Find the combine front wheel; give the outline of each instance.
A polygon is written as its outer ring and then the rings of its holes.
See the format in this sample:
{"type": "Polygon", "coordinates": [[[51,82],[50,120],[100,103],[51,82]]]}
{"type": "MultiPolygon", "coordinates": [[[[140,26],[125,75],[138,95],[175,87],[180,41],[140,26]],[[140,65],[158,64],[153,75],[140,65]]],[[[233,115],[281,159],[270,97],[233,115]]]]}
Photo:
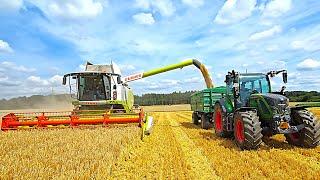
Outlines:
{"type": "Polygon", "coordinates": [[[245,149],[249,150],[250,149],[255,149],[259,148],[259,147],[262,142],[262,138],[263,136],[261,132],[262,132],[261,124],[258,117],[256,112],[254,111],[247,111],[245,112],[236,112],[234,118],[234,135],[237,146],[243,150],[245,149]]]}
{"type": "Polygon", "coordinates": [[[315,147],[319,144],[320,140],[320,121],[317,121],[316,117],[310,112],[308,110],[302,109],[304,110],[293,110],[292,114],[292,118],[291,125],[295,125],[304,124],[305,128],[296,133],[289,134],[285,134],[286,139],[288,143],[293,145],[298,146],[310,148],[314,148],[315,147]]]}

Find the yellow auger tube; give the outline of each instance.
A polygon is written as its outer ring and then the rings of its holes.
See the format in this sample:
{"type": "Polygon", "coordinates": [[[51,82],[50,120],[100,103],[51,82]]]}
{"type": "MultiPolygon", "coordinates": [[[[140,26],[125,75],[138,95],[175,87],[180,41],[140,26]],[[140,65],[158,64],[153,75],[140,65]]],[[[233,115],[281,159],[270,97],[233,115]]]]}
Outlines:
{"type": "Polygon", "coordinates": [[[183,62],[171,65],[166,66],[161,68],[159,68],[152,70],[139,74],[132,75],[125,78],[125,81],[128,82],[137,80],[143,78],[155,75],[169,71],[176,69],[185,67],[190,65],[194,65],[195,66],[201,71],[206,84],[207,88],[214,88],[213,83],[209,73],[204,64],[195,59],[192,59],[184,61],[183,62]]]}

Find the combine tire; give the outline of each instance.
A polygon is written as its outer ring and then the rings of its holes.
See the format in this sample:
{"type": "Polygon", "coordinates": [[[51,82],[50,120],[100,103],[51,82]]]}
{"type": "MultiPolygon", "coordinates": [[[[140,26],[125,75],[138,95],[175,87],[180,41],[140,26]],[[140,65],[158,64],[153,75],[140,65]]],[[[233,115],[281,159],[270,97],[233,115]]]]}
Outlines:
{"type": "Polygon", "coordinates": [[[206,114],[202,114],[201,117],[201,128],[204,129],[208,130],[210,128],[210,124],[208,116],[206,114]]]}
{"type": "Polygon", "coordinates": [[[236,112],[234,118],[234,135],[237,146],[243,150],[258,149],[260,145],[262,142],[262,137],[263,137],[262,133],[261,122],[260,122],[256,112],[254,111],[248,111],[244,112],[236,112]]]}
{"type": "Polygon", "coordinates": [[[217,103],[214,107],[214,112],[213,117],[214,123],[213,121],[215,133],[220,137],[231,137],[233,132],[227,131],[227,127],[226,118],[227,118],[224,111],[222,109],[221,105],[217,103]]]}
{"type": "Polygon", "coordinates": [[[193,124],[198,125],[199,123],[198,119],[199,121],[198,116],[194,111],[192,115],[192,120],[193,124]]]}
{"type": "Polygon", "coordinates": [[[304,124],[305,128],[301,129],[299,132],[290,134],[285,134],[286,139],[288,143],[297,146],[309,148],[313,148],[319,145],[320,139],[320,121],[317,121],[317,118],[310,112],[307,110],[303,109],[301,110],[293,110],[291,115],[292,119],[292,124],[290,125],[295,125],[304,124]]]}

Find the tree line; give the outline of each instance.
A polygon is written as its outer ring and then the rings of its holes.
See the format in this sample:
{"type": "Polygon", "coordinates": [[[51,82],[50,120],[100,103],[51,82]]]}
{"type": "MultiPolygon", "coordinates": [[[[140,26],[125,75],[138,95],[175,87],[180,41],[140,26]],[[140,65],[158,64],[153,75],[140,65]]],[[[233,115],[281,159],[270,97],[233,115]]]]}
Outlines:
{"type": "MultiPolygon", "coordinates": [[[[8,100],[4,99],[0,100],[0,109],[4,110],[9,109],[39,109],[68,107],[72,107],[71,103],[72,99],[70,95],[64,94],[59,95],[50,95],[46,96],[40,95],[35,95],[28,97],[23,97],[13,98],[8,100]]],[[[160,94],[152,93],[141,95],[135,95],[135,104],[144,105],[144,106],[151,105],[163,105],[186,104],[190,104],[190,96],[197,91],[188,91],[184,92],[175,92],[167,94],[160,94]]],[[[320,92],[314,91],[307,92],[305,91],[289,91],[291,92],[286,92],[286,96],[289,97],[291,102],[320,102],[320,92]]]]}

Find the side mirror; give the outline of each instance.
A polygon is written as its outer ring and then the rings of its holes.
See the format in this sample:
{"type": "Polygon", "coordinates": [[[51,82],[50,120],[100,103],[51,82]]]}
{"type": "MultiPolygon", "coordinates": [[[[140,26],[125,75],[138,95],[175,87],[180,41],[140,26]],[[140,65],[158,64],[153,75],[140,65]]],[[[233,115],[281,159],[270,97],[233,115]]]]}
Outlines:
{"type": "Polygon", "coordinates": [[[117,76],[117,83],[120,84],[121,84],[122,80],[121,82],[121,77],[119,76],[117,76]]]}
{"type": "Polygon", "coordinates": [[[287,83],[288,79],[288,75],[286,71],[284,72],[283,72],[282,76],[283,74],[283,82],[286,83],[287,83]]]}
{"type": "Polygon", "coordinates": [[[63,79],[62,85],[66,85],[66,76],[64,76],[63,79]]]}
{"type": "Polygon", "coordinates": [[[228,83],[230,79],[230,75],[226,75],[225,82],[226,83],[228,83]]]}

